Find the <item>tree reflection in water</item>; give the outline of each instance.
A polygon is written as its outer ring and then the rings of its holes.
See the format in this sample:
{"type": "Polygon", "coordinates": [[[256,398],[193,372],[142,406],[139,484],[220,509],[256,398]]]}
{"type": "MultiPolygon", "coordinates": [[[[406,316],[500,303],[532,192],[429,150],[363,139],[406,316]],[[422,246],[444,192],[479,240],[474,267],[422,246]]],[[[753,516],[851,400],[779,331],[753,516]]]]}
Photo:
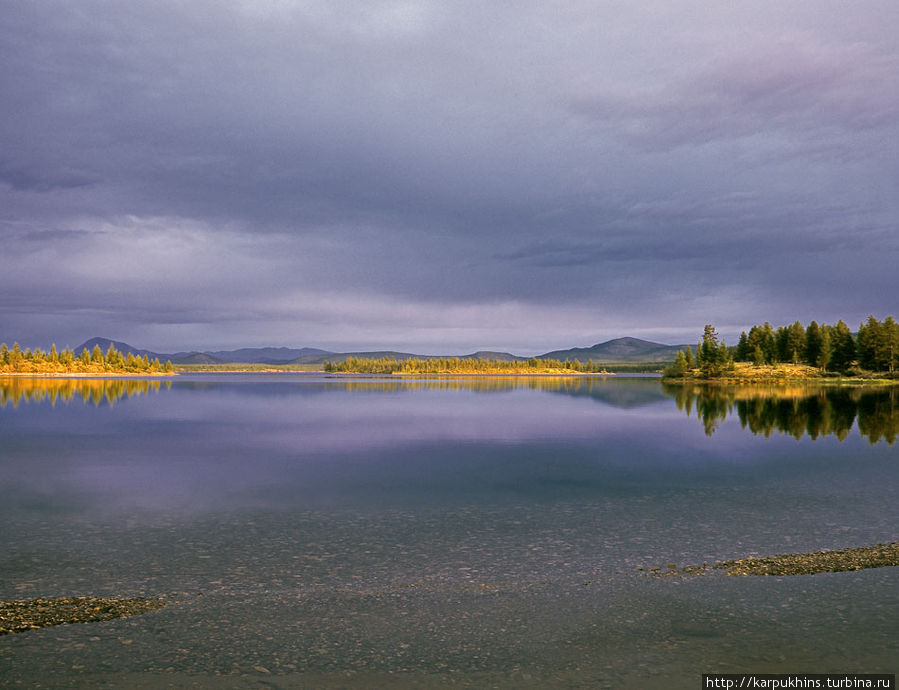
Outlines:
{"type": "Polygon", "coordinates": [[[67,404],[77,400],[98,406],[104,403],[110,405],[123,398],[159,391],[161,386],[170,387],[172,381],[138,379],[54,378],[26,377],[0,377],[0,407],[17,407],[22,403],[36,403],[49,402],[52,406],[60,402],[67,404]]]}
{"type": "Polygon", "coordinates": [[[678,408],[690,416],[694,410],[707,435],[712,435],[720,424],[730,415],[736,414],[742,426],[753,433],[769,437],[775,431],[792,436],[798,440],[807,434],[813,440],[833,434],[841,441],[847,438],[855,422],[861,436],[869,441],[872,445],[882,440],[891,445],[896,441],[899,424],[899,387],[849,387],[805,385],[767,386],[728,386],[695,384],[679,385],[663,384],[663,390],[675,399],[678,408]]]}

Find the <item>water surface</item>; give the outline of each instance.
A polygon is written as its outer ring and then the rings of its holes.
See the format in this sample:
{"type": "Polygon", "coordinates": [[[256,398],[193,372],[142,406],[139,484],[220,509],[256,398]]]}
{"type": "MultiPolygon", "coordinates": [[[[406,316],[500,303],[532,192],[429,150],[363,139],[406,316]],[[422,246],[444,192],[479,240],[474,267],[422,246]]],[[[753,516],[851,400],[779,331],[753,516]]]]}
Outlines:
{"type": "Polygon", "coordinates": [[[745,390],[671,389],[648,377],[409,380],[292,376],[179,376],[172,381],[2,380],[0,395],[0,598],[167,595],[171,605],[159,612],[100,624],[61,626],[0,638],[0,683],[52,687],[256,687],[263,682],[279,687],[698,687],[700,674],[715,671],[895,671],[899,633],[899,568],[783,578],[651,578],[640,567],[698,564],[737,557],[864,545],[899,539],[899,453],[894,443],[899,414],[895,391],[745,390]]]}

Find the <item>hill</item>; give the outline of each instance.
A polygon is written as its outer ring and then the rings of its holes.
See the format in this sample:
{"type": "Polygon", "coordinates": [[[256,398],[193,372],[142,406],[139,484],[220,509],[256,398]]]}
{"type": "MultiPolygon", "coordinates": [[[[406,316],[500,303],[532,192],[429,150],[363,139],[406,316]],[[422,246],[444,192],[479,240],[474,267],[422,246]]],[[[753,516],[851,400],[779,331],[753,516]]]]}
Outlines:
{"type": "Polygon", "coordinates": [[[220,361],[227,362],[270,364],[274,365],[292,363],[303,357],[318,357],[333,354],[325,350],[305,347],[299,349],[283,347],[264,347],[260,348],[246,348],[224,351],[212,351],[204,353],[215,358],[220,361]]]}
{"type": "Polygon", "coordinates": [[[574,348],[552,351],[536,357],[540,359],[575,360],[585,362],[591,359],[595,362],[626,363],[641,362],[663,362],[674,361],[678,351],[683,349],[687,345],[666,345],[630,337],[623,337],[601,343],[585,348],[574,348]]]}
{"type": "MultiPolygon", "coordinates": [[[[105,352],[111,344],[122,354],[145,355],[151,360],[157,358],[162,362],[169,360],[174,364],[214,364],[237,363],[279,365],[285,364],[308,365],[318,365],[328,361],[335,363],[344,362],[347,358],[372,359],[390,358],[400,361],[411,359],[425,360],[456,357],[463,359],[491,359],[508,362],[523,361],[529,358],[505,352],[482,350],[463,355],[426,355],[396,351],[366,351],[338,353],[316,348],[261,347],[230,350],[162,353],[134,347],[124,342],[95,336],[74,349],[77,356],[83,349],[92,350],[96,344],[105,352]]],[[[537,359],[575,360],[586,363],[589,359],[599,363],[658,363],[673,362],[677,353],[684,345],[666,345],[630,337],[623,337],[596,344],[590,347],[551,351],[537,356],[537,359]]]]}
{"type": "Polygon", "coordinates": [[[135,356],[142,356],[146,355],[151,360],[158,357],[162,362],[167,359],[171,359],[171,355],[164,355],[143,349],[139,349],[123,342],[101,337],[93,337],[76,347],[73,351],[77,357],[84,350],[92,351],[96,345],[105,353],[111,345],[118,351],[124,355],[131,354],[135,356]]]}

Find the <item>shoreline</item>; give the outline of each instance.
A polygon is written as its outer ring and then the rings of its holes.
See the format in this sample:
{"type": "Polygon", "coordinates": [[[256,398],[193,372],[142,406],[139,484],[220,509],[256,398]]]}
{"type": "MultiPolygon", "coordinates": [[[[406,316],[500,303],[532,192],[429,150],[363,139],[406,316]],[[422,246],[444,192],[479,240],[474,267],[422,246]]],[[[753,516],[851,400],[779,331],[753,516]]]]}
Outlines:
{"type": "Polygon", "coordinates": [[[41,598],[26,600],[0,600],[0,635],[19,633],[51,626],[78,623],[98,622],[139,615],[166,607],[166,603],[163,597],[148,598],[144,597],[96,597],[79,596],[75,597],[41,598]]]}
{"type": "Polygon", "coordinates": [[[0,372],[0,379],[5,377],[26,378],[91,378],[96,379],[127,378],[140,378],[177,376],[178,372],[67,372],[12,372],[6,373],[0,372]]]}
{"type": "Polygon", "coordinates": [[[864,547],[847,547],[840,549],[792,553],[767,556],[752,556],[744,558],[721,561],[712,565],[690,566],[680,569],[673,563],[664,567],[654,567],[646,569],[649,575],[660,577],[676,575],[713,575],[723,571],[726,576],[777,576],[810,575],[824,573],[849,572],[884,567],[899,567],[899,542],[886,542],[864,547]]]}

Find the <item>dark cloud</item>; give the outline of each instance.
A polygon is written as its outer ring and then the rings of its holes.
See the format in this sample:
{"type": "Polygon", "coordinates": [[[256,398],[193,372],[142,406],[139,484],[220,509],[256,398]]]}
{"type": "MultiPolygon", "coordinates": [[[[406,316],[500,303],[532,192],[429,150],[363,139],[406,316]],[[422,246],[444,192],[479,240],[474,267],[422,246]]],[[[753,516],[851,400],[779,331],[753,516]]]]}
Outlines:
{"type": "MultiPolygon", "coordinates": [[[[571,104],[574,111],[611,126],[619,135],[652,151],[667,150],[681,146],[702,146],[713,142],[748,139],[761,135],[782,137],[790,140],[770,155],[801,155],[817,149],[831,150],[836,154],[868,155],[891,132],[895,132],[899,118],[899,56],[853,46],[837,50],[807,50],[790,44],[774,46],[723,65],[715,64],[699,75],[644,92],[624,95],[600,94],[576,98],[571,104]]],[[[760,145],[757,154],[767,153],[760,145]]]]}
{"type": "Polygon", "coordinates": [[[239,3],[85,0],[80,3],[5,1],[0,34],[0,211],[5,289],[0,297],[0,339],[79,340],[100,333],[162,350],[256,344],[547,349],[631,334],[671,341],[689,340],[709,320],[735,328],[764,319],[861,318],[894,310],[899,132],[899,55],[894,38],[899,18],[894,4],[883,1],[849,8],[837,3],[766,2],[733,8],[692,1],[504,7],[481,3],[272,1],[239,3]]]}

